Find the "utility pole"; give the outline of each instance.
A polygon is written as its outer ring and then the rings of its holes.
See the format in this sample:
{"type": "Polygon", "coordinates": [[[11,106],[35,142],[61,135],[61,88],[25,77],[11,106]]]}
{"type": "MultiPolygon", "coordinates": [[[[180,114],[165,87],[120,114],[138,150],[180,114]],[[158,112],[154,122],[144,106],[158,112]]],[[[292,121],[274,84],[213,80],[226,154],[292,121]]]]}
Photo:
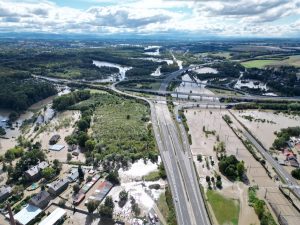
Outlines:
{"type": "Polygon", "coordinates": [[[9,214],[10,221],[10,225],[16,225],[15,218],[14,220],[13,212],[12,212],[10,204],[8,202],[7,207],[9,214]]]}

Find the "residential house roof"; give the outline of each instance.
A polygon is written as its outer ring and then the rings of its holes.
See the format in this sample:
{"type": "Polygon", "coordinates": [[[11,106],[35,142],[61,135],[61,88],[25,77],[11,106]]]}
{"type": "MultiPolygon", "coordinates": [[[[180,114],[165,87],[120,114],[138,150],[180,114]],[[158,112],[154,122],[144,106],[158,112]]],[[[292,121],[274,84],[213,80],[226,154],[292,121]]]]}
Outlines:
{"type": "Polygon", "coordinates": [[[55,181],[48,185],[48,187],[52,189],[52,190],[56,192],[58,190],[64,186],[69,183],[69,180],[65,178],[66,179],[60,179],[56,181],[55,181]]]}
{"type": "Polygon", "coordinates": [[[32,167],[27,170],[26,173],[30,175],[30,176],[34,176],[39,173],[40,170],[44,169],[50,165],[45,161],[43,161],[39,163],[39,164],[32,167]]]}
{"type": "Polygon", "coordinates": [[[47,191],[43,190],[45,191],[42,191],[38,193],[34,196],[32,197],[30,201],[35,205],[41,205],[38,203],[45,201],[43,200],[49,199],[50,195],[47,191]]]}
{"type": "Polygon", "coordinates": [[[69,174],[67,177],[71,183],[72,182],[73,182],[77,180],[79,176],[78,170],[77,169],[73,169],[69,174]]]}
{"type": "Polygon", "coordinates": [[[59,220],[65,216],[66,212],[64,209],[60,208],[56,208],[51,214],[38,224],[41,225],[52,225],[56,224],[59,220]]]}
{"type": "Polygon", "coordinates": [[[30,204],[29,204],[14,216],[14,218],[18,223],[22,225],[26,225],[41,213],[42,211],[41,209],[37,207],[30,204]]]}
{"type": "Polygon", "coordinates": [[[4,186],[0,188],[0,196],[2,196],[6,194],[11,192],[12,188],[8,186],[4,186]]]}
{"type": "Polygon", "coordinates": [[[50,165],[45,161],[43,161],[41,162],[37,165],[39,169],[43,170],[44,169],[50,165]]]}

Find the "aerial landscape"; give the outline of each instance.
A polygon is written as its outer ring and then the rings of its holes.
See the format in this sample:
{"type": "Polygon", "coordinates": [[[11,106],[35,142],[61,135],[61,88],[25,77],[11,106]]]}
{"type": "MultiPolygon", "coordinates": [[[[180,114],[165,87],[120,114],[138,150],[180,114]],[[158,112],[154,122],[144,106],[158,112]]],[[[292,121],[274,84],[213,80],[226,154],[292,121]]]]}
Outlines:
{"type": "Polygon", "coordinates": [[[300,0],[295,0],[181,1],[169,0],[0,0],[0,225],[220,225],[300,225],[300,0]]]}

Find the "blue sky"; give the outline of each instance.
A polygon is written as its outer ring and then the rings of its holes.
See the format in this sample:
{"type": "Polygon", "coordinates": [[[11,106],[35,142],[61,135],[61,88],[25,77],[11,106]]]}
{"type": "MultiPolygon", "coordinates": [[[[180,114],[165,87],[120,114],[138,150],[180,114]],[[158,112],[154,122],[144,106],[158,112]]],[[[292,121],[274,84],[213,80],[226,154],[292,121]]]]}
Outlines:
{"type": "Polygon", "coordinates": [[[118,34],[147,35],[163,33],[173,35],[177,33],[184,34],[190,34],[202,36],[210,35],[221,36],[234,36],[241,37],[245,36],[266,37],[300,37],[300,0],[185,0],[96,0],[0,0],[0,32],[38,32],[64,34],[93,34],[97,35],[118,34]]]}

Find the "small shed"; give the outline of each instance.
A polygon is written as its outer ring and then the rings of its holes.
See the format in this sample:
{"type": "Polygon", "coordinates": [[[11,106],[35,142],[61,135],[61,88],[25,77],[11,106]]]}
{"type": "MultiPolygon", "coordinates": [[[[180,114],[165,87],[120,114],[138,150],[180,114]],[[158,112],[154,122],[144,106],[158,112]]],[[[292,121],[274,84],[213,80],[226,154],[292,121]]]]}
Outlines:
{"type": "Polygon", "coordinates": [[[49,150],[54,151],[61,151],[63,149],[64,149],[65,146],[63,145],[54,144],[56,145],[51,145],[49,146],[49,150]]]}

